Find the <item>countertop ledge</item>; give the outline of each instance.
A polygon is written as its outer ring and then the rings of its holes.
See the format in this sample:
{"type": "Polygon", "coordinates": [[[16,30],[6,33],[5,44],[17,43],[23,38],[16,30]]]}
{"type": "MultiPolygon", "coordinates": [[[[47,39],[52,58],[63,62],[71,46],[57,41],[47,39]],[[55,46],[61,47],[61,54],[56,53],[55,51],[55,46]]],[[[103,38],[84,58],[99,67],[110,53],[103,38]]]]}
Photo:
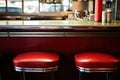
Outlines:
{"type": "Polygon", "coordinates": [[[75,30],[80,29],[84,29],[88,28],[86,29],[100,28],[100,29],[105,28],[103,29],[110,28],[119,28],[120,30],[120,21],[115,21],[111,23],[105,23],[90,21],[84,21],[68,20],[1,20],[0,23],[0,29],[77,29],[75,30]]]}

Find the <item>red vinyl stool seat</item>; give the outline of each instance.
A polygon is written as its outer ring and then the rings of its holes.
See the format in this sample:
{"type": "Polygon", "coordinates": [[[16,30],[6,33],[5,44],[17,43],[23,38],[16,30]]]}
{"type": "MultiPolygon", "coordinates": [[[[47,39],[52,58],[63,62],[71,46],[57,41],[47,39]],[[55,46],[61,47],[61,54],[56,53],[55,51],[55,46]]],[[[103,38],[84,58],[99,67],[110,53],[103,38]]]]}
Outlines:
{"type": "MultiPolygon", "coordinates": [[[[119,62],[120,60],[118,58],[114,57],[111,55],[105,53],[95,52],[88,52],[84,53],[79,53],[75,55],[75,62],[76,66],[79,70],[81,72],[106,72],[107,73],[112,72],[118,69],[119,62]]],[[[108,76],[107,79],[109,80],[108,76]]]]}
{"type": "Polygon", "coordinates": [[[18,55],[13,59],[13,63],[16,71],[23,72],[22,77],[22,80],[25,80],[25,73],[24,72],[53,72],[57,70],[58,68],[59,55],[55,53],[43,52],[29,52],[25,53],[22,53],[18,55]]]}

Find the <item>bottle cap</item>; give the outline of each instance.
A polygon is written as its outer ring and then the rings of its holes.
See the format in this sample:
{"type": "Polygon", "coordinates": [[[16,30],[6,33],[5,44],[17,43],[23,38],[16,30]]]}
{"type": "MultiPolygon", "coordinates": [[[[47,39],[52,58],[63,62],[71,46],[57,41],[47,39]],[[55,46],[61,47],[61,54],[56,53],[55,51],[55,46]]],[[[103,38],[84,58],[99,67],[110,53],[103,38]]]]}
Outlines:
{"type": "Polygon", "coordinates": [[[107,12],[112,12],[112,10],[111,9],[107,9],[107,12]]]}

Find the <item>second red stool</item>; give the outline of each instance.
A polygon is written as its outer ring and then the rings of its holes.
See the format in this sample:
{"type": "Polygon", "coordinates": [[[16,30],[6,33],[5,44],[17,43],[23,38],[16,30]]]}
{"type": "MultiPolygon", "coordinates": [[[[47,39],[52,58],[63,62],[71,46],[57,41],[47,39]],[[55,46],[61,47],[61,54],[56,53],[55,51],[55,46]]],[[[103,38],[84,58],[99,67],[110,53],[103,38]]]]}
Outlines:
{"type": "Polygon", "coordinates": [[[110,80],[110,76],[108,74],[110,72],[112,72],[118,69],[119,61],[119,59],[115,57],[114,57],[111,55],[105,53],[93,52],[87,52],[85,53],[79,53],[75,55],[75,60],[76,66],[78,69],[80,73],[79,76],[80,79],[82,79],[81,72],[101,72],[108,73],[105,75],[107,75],[106,80],[110,80]]]}
{"type": "Polygon", "coordinates": [[[25,72],[51,72],[52,73],[51,77],[53,80],[53,72],[57,70],[58,68],[59,55],[55,53],[43,52],[30,52],[26,53],[22,53],[18,55],[13,59],[13,63],[16,71],[22,72],[22,80],[25,80],[25,72]]]}

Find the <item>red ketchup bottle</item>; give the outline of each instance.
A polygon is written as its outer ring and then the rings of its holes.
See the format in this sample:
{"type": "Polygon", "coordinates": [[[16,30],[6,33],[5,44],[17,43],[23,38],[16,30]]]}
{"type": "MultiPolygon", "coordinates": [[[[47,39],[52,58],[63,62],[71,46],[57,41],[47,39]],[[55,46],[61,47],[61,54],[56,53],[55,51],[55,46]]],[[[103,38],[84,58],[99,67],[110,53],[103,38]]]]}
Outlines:
{"type": "Polygon", "coordinates": [[[101,22],[102,16],[102,0],[95,0],[95,16],[94,20],[97,22],[101,22]]]}

